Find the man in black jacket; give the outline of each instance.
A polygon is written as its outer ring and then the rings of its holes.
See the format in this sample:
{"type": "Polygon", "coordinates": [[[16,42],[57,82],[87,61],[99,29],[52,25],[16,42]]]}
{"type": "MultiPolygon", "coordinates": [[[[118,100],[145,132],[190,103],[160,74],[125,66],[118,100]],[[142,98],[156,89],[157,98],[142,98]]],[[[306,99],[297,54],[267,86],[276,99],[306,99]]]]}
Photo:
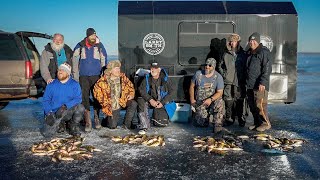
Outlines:
{"type": "Polygon", "coordinates": [[[255,129],[261,132],[270,129],[271,125],[268,116],[267,105],[269,86],[270,75],[272,70],[272,64],[271,55],[269,49],[260,43],[260,34],[256,32],[249,37],[249,44],[250,48],[248,52],[247,65],[247,74],[246,78],[247,92],[248,102],[249,106],[254,118],[254,124],[248,128],[251,130],[255,129]]]}
{"type": "Polygon", "coordinates": [[[224,85],[223,98],[225,102],[226,113],[225,116],[224,126],[228,126],[233,124],[236,118],[238,118],[239,126],[244,127],[246,118],[244,114],[244,100],[246,96],[245,81],[246,54],[240,45],[241,37],[237,34],[231,34],[228,38],[228,43],[227,41],[225,52],[223,56],[222,60],[218,68],[218,70],[221,74],[224,80],[224,85]]]}
{"type": "Polygon", "coordinates": [[[164,69],[160,68],[159,64],[156,62],[152,62],[150,69],[150,74],[147,74],[138,87],[139,93],[142,96],[137,99],[138,105],[138,116],[140,120],[140,129],[139,134],[145,134],[146,130],[150,127],[150,122],[148,112],[149,107],[153,108],[153,114],[152,119],[155,126],[167,126],[169,122],[170,116],[172,116],[176,108],[168,108],[167,104],[172,104],[175,106],[172,95],[173,93],[173,89],[172,84],[169,79],[167,73],[164,69]]]}

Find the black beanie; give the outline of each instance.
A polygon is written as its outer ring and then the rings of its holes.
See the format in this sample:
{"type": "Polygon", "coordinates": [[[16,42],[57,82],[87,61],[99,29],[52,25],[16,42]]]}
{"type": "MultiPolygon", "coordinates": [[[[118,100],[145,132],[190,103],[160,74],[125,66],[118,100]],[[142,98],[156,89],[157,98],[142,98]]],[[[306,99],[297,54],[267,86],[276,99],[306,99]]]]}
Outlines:
{"type": "Polygon", "coordinates": [[[92,28],[88,28],[86,31],[86,37],[88,37],[94,34],[96,34],[96,31],[92,28]]]}
{"type": "Polygon", "coordinates": [[[253,40],[254,40],[258,43],[260,44],[260,34],[257,32],[253,33],[249,38],[248,41],[253,40]]]}

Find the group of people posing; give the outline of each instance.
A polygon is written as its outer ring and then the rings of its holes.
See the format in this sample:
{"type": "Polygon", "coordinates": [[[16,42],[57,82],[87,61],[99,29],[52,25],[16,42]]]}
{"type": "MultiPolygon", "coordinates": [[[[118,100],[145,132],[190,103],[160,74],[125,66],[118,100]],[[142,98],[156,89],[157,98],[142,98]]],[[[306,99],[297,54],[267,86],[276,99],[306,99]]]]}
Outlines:
{"type": "Polygon", "coordinates": [[[254,118],[254,124],[248,127],[251,130],[256,130],[261,132],[271,128],[271,124],[268,117],[267,107],[270,76],[272,68],[271,54],[268,48],[264,46],[260,42],[260,34],[256,32],[249,37],[248,42],[249,48],[246,52],[240,45],[241,37],[237,34],[232,34],[227,39],[225,50],[221,58],[218,62],[212,57],[207,57],[205,68],[196,72],[192,79],[189,91],[191,105],[194,112],[194,124],[200,126],[207,126],[212,123],[214,133],[227,130],[223,126],[230,126],[237,120],[240,127],[245,127],[247,114],[246,109],[247,103],[254,118]]]}
{"type": "MultiPolygon", "coordinates": [[[[92,131],[92,121],[96,129],[106,126],[112,129],[116,128],[120,120],[120,110],[127,109],[123,122],[122,128],[127,129],[137,128],[131,124],[137,110],[139,121],[138,128],[140,134],[145,134],[150,127],[151,122],[156,126],[167,126],[176,109],[172,94],[174,89],[167,72],[156,62],[150,63],[150,73],[147,73],[139,83],[136,91],[133,84],[125,74],[121,72],[121,62],[117,60],[108,62],[107,57],[107,52],[97,36],[94,28],[87,28],[86,36],[73,50],[64,43],[64,38],[62,34],[55,34],[52,42],[47,44],[41,55],[40,67],[41,75],[47,84],[43,99],[43,107],[45,115],[44,125],[47,129],[54,128],[54,131],[62,132],[68,130],[71,135],[80,136],[80,124],[84,124],[86,133],[92,131]],[[91,120],[90,103],[93,104],[93,121],[91,120]],[[99,116],[101,109],[105,116],[101,123],[99,116]],[[149,115],[150,108],[154,109],[150,118],[149,115]],[[90,102],[90,92],[94,99],[90,102]]],[[[189,90],[191,106],[194,112],[193,119],[194,125],[201,126],[213,125],[213,132],[216,133],[224,130],[223,126],[230,126],[236,119],[241,127],[245,127],[244,101],[246,97],[254,118],[254,124],[248,129],[262,131],[271,128],[267,113],[267,100],[271,68],[270,51],[260,43],[260,36],[257,32],[248,37],[250,49],[246,52],[240,47],[240,36],[236,34],[229,35],[226,47],[226,51],[222,59],[217,63],[214,58],[207,58],[205,68],[196,72],[191,81],[189,90]]]]}

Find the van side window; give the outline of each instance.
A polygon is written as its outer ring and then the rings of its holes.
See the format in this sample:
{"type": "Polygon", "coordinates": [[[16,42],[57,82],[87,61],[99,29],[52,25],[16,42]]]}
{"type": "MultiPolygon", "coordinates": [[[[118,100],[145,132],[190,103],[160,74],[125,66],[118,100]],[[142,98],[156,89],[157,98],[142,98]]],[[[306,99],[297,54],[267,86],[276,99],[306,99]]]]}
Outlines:
{"type": "Polygon", "coordinates": [[[26,50],[27,54],[29,58],[30,59],[34,59],[34,55],[33,55],[31,46],[25,41],[23,41],[23,44],[26,50]]]}
{"type": "Polygon", "coordinates": [[[17,45],[16,41],[13,35],[4,34],[0,34],[0,60],[23,60],[23,57],[20,51],[18,46],[17,45]]]}

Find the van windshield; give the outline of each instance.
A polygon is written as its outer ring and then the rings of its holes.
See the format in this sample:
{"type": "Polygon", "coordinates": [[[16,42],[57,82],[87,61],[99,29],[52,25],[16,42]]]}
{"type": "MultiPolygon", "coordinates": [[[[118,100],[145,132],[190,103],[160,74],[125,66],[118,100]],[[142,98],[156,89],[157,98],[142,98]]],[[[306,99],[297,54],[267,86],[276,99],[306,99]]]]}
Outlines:
{"type": "Polygon", "coordinates": [[[17,43],[13,34],[0,34],[0,60],[22,60],[23,58],[18,46],[17,47],[17,43]]]}

